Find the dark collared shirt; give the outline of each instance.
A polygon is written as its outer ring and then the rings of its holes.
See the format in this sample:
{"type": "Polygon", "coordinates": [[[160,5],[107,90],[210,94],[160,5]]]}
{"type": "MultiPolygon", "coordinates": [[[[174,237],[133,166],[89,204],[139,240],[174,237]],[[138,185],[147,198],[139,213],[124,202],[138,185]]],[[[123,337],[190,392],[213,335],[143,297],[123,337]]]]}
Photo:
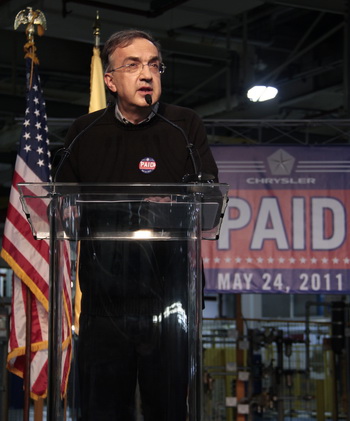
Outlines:
{"type": "MultiPolygon", "coordinates": [[[[115,114],[117,119],[123,123],[126,124],[134,124],[124,117],[120,111],[118,105],[118,103],[116,103],[115,110],[115,114]]],[[[147,117],[147,118],[136,124],[140,124],[148,122],[155,116],[155,114],[152,110],[148,116],[147,117]]],[[[159,102],[158,102],[154,105],[153,109],[154,107],[155,112],[158,112],[159,104],[159,102]]]]}

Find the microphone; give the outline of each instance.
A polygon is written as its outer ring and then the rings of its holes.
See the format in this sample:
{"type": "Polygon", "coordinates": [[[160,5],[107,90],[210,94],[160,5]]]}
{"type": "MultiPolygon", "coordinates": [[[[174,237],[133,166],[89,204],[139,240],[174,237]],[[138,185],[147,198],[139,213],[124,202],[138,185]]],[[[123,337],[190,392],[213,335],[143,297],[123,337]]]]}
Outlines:
{"type": "Polygon", "coordinates": [[[67,148],[63,148],[57,151],[57,153],[62,151],[63,153],[59,162],[57,166],[53,180],[53,183],[55,183],[57,178],[57,176],[62,166],[66,159],[70,156],[71,152],[72,149],[76,141],[87,131],[93,126],[104,116],[111,105],[113,105],[112,102],[108,102],[107,106],[102,114],[100,115],[74,137],[72,141],[67,148]]]}
{"type": "Polygon", "coordinates": [[[152,96],[146,93],[145,98],[146,103],[150,106],[154,114],[156,115],[175,128],[181,132],[185,140],[194,171],[194,174],[188,174],[184,175],[182,181],[186,182],[208,182],[213,181],[215,177],[212,175],[199,172],[197,166],[193,153],[194,145],[189,140],[186,134],[182,128],[165,117],[157,112],[152,105],[152,96]]]}

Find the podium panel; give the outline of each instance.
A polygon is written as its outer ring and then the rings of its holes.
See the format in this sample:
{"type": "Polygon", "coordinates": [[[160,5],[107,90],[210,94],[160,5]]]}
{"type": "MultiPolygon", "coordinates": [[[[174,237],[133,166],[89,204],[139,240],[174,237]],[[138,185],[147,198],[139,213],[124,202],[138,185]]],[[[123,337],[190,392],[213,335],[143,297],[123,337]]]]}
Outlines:
{"type": "Polygon", "coordinates": [[[225,209],[228,186],[224,184],[161,184],[157,185],[125,184],[97,185],[65,183],[47,184],[23,183],[19,185],[23,207],[36,239],[50,239],[49,369],[48,420],[61,420],[66,414],[61,400],[62,338],[64,260],[68,244],[73,256],[72,267],[75,267],[75,245],[79,243],[80,248],[77,268],[82,294],[79,336],[73,333],[74,349],[70,380],[67,395],[69,417],[73,419],[94,420],[98,419],[160,421],[201,421],[202,357],[201,329],[202,295],[202,266],[200,248],[202,238],[214,239],[218,238],[222,217],[225,209]]]}

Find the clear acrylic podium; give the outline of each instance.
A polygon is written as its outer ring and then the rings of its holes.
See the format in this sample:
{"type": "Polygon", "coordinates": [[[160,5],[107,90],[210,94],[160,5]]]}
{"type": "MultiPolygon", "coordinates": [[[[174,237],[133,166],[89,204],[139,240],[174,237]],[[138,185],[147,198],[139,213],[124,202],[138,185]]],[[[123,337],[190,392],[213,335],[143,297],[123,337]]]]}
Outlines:
{"type": "MultiPolygon", "coordinates": [[[[132,316],[143,314],[146,301],[148,308],[147,316],[159,347],[159,359],[164,369],[160,389],[167,409],[163,421],[201,421],[202,359],[201,328],[202,288],[201,239],[217,239],[226,205],[228,189],[228,184],[122,184],[20,183],[19,188],[23,209],[31,226],[33,236],[38,240],[48,240],[50,244],[50,275],[48,381],[47,420],[52,421],[64,419],[65,406],[62,401],[61,390],[62,355],[62,314],[63,268],[64,250],[79,241],[83,253],[94,256],[100,250],[98,270],[93,261],[81,262],[81,269],[87,272],[96,270],[102,272],[99,288],[106,288],[104,282],[116,292],[116,303],[107,310],[113,320],[128,319],[131,306],[124,303],[132,303],[132,316]],[[176,413],[182,404],[181,391],[185,393],[183,403],[186,407],[186,414],[183,419],[176,413]],[[110,265],[110,250],[117,257],[110,265]]],[[[68,388],[68,407],[80,407],[74,401],[76,382],[70,380],[68,388]]],[[[69,416],[75,420],[79,411],[75,409],[69,416]]],[[[142,392],[139,399],[142,407],[142,392]]]]}

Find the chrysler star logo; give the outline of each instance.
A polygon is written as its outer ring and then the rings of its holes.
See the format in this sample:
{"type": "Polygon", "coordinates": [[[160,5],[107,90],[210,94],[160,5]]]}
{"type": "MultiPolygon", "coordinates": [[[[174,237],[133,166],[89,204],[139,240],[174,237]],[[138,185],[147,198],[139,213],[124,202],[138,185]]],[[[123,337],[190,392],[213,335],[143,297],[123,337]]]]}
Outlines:
{"type": "Polygon", "coordinates": [[[295,158],[284,150],[280,149],[268,157],[268,163],[270,170],[273,175],[289,175],[292,171],[295,162],[295,158]]]}

